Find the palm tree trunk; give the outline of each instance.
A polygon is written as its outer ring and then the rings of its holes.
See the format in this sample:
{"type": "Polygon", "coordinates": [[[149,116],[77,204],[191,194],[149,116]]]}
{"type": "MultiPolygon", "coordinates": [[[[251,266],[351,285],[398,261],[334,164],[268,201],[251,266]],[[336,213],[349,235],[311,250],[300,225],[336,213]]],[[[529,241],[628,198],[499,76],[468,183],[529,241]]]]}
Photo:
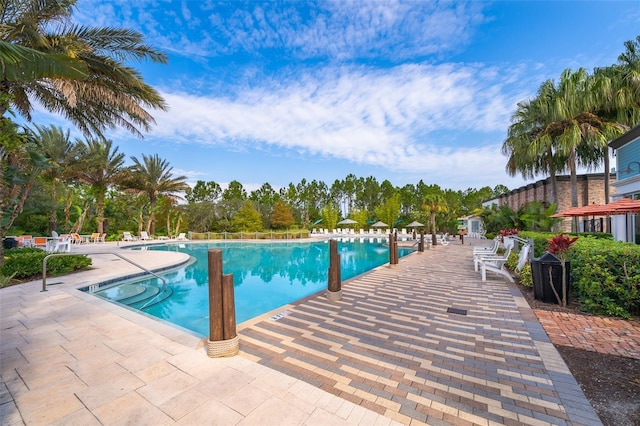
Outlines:
{"type": "Polygon", "coordinates": [[[153,235],[155,234],[155,219],[156,203],[156,199],[154,196],[150,196],[150,213],[149,222],[147,227],[150,234],[153,235]]]}
{"type": "Polygon", "coordinates": [[[432,245],[435,246],[437,245],[436,231],[435,212],[431,212],[431,216],[432,234],[432,245]]]}
{"type": "Polygon", "coordinates": [[[50,183],[52,184],[51,193],[51,209],[49,222],[49,229],[50,233],[57,230],[57,182],[55,179],[50,183]]]}
{"type": "Polygon", "coordinates": [[[103,192],[98,191],[96,195],[96,213],[97,225],[98,227],[97,232],[101,234],[103,233],[104,225],[104,215],[105,199],[104,201],[105,196],[103,192]]]}
{"type": "MultiPolygon", "coordinates": [[[[570,178],[571,198],[571,207],[578,207],[577,181],[576,161],[575,156],[575,150],[572,150],[569,157],[570,178]]],[[[577,233],[578,229],[578,218],[574,217],[572,221],[572,231],[577,233]]]]}
{"type": "Polygon", "coordinates": [[[72,203],[72,192],[71,190],[67,190],[67,194],[65,198],[64,218],[65,230],[69,229],[70,221],[70,211],[72,203]]]}
{"type": "Polygon", "coordinates": [[[557,180],[556,171],[555,167],[553,163],[553,154],[551,149],[549,146],[548,150],[547,157],[552,160],[549,160],[549,171],[551,186],[552,193],[551,198],[551,203],[558,203],[558,193],[557,180]]]}

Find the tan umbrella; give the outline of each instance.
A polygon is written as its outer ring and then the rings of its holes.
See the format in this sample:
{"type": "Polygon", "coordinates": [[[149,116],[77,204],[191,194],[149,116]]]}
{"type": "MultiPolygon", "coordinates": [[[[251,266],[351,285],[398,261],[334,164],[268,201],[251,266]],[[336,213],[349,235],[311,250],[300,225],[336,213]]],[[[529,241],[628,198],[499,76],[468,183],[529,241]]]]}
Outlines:
{"type": "Polygon", "coordinates": [[[410,227],[424,227],[425,225],[419,222],[415,221],[414,221],[409,224],[405,226],[410,227]]]}

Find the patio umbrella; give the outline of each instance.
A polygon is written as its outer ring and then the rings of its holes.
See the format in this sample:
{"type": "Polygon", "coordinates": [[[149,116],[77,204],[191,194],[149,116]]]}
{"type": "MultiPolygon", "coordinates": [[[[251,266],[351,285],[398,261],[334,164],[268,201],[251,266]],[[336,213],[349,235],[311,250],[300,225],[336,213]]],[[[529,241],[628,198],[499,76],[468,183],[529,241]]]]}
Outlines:
{"type": "Polygon", "coordinates": [[[378,221],[371,226],[373,227],[387,227],[389,226],[385,223],[381,221],[378,221]]]}
{"type": "Polygon", "coordinates": [[[626,213],[635,214],[640,213],[640,199],[634,200],[628,198],[624,198],[611,203],[605,205],[613,210],[611,214],[628,214],[626,213]]]}
{"type": "Polygon", "coordinates": [[[599,204],[592,204],[588,205],[579,207],[571,207],[563,211],[550,216],[551,217],[576,217],[594,215],[599,215],[598,211],[599,212],[606,206],[599,204]]]}
{"type": "Polygon", "coordinates": [[[602,205],[600,204],[593,204],[580,207],[572,207],[561,212],[555,214],[550,217],[569,217],[592,216],[619,215],[630,213],[640,213],[640,200],[632,200],[628,198],[624,198],[611,203],[602,205]]]}
{"type": "Polygon", "coordinates": [[[350,219],[347,218],[337,223],[337,225],[350,225],[357,224],[358,222],[354,220],[350,219]]]}
{"type": "Polygon", "coordinates": [[[409,224],[405,226],[410,227],[424,227],[425,225],[419,222],[415,221],[414,221],[409,224]]]}

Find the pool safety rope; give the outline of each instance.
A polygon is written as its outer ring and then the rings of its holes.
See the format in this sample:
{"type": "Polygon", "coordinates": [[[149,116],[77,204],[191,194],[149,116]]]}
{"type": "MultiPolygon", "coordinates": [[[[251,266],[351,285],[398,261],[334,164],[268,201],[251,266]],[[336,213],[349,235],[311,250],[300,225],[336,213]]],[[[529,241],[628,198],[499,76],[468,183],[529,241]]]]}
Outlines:
{"type": "Polygon", "coordinates": [[[227,340],[215,341],[207,340],[207,344],[208,348],[207,352],[209,357],[229,357],[237,355],[239,351],[239,336],[227,340]]]}

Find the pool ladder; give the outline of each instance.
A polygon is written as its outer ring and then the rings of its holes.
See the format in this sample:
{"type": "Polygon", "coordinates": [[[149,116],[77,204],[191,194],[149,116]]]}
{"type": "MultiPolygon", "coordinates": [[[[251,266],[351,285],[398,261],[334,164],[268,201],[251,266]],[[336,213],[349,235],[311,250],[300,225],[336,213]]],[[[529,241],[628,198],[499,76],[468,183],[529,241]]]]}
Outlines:
{"type": "Polygon", "coordinates": [[[127,262],[141,269],[147,273],[155,277],[161,281],[163,285],[162,291],[165,292],[166,290],[166,280],[162,277],[144,267],[133,261],[117,253],[113,252],[92,252],[84,254],[72,253],[53,253],[46,256],[43,260],[42,276],[43,276],[42,284],[42,288],[41,292],[46,292],[46,268],[47,260],[52,257],[62,256],[79,255],[95,255],[93,254],[104,255],[109,254],[114,255],[127,262]]]}

